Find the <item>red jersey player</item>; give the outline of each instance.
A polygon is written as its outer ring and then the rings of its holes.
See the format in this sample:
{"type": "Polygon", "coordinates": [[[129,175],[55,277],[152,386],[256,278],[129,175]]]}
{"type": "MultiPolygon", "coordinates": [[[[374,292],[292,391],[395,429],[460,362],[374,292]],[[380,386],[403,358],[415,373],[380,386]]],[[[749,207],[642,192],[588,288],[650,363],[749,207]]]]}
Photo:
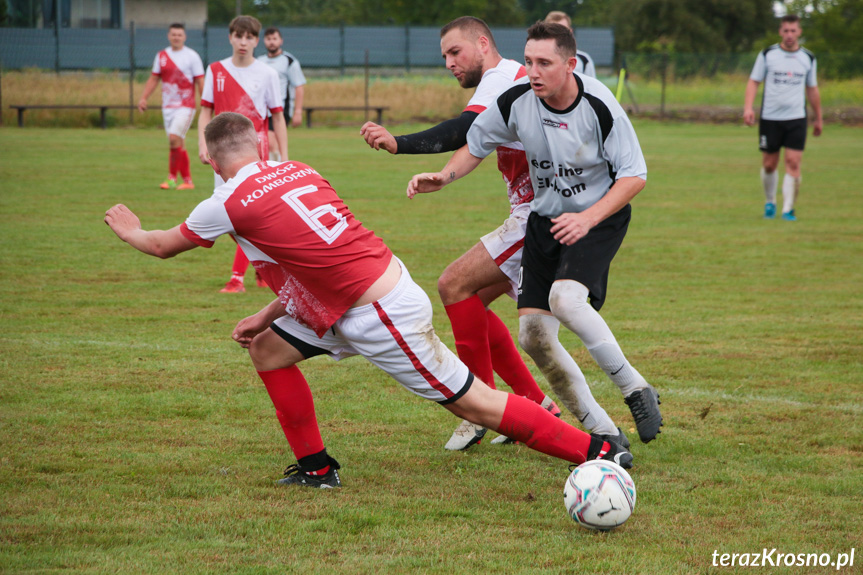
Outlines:
{"type": "Polygon", "coordinates": [[[169,138],[169,174],[167,179],[159,186],[163,189],[175,188],[182,190],[195,188],[191,178],[188,153],[184,146],[186,134],[194,118],[196,108],[195,91],[202,92],[204,75],[203,65],[200,56],[193,50],[185,45],[186,35],[184,25],[180,23],[170,24],[168,35],[170,46],[156,55],[152,69],[152,73],[145,86],[137,108],[143,113],[147,108],[147,100],[161,79],[162,85],[162,110],[164,126],[169,138]],[[182,183],[177,185],[178,176],[182,177],[182,183]]]}
{"type": "MultiPolygon", "coordinates": [[[[272,116],[273,127],[281,158],[287,159],[287,134],[278,74],[270,67],[254,58],[254,48],[258,45],[261,23],[251,16],[238,16],[232,20],[229,26],[229,40],[232,47],[232,56],[210,65],[206,73],[201,103],[202,107],[198,124],[199,136],[199,156],[202,162],[208,163],[208,152],[204,137],[204,130],[214,116],[227,111],[241,113],[252,121],[258,134],[261,157],[268,158],[269,153],[267,112],[272,116]]],[[[221,291],[225,293],[240,293],[244,291],[244,276],[250,262],[238,246],[235,256],[230,279],[221,291]]],[[[215,180],[216,188],[224,181],[216,173],[215,180]]],[[[259,278],[259,286],[264,283],[259,278]]]]}
{"type": "Polygon", "coordinates": [[[232,337],[250,352],[251,359],[273,402],[282,428],[297,461],[278,483],[327,488],[340,486],[339,465],[326,451],[317,423],[310,389],[297,364],[314,355],[329,355],[335,359],[361,354],[418,396],[438,402],[457,416],[498,431],[544,453],[576,463],[600,457],[631,468],[632,455],[618,445],[579,431],[526,398],[493,390],[472,376],[467,367],[434,335],[430,300],[380,238],[357,221],[329,184],[312,168],[298,162],[262,162],[252,122],[240,114],[225,113],[212,120],[205,133],[213,169],[228,182],[216,189],[212,197],[199,204],[184,223],[169,230],[143,230],[137,217],[122,204],[107,210],[105,221],[119,237],[143,253],[166,258],[200,246],[209,247],[219,235],[231,234],[265,276],[277,298],[258,313],[238,322],[232,337]]]}

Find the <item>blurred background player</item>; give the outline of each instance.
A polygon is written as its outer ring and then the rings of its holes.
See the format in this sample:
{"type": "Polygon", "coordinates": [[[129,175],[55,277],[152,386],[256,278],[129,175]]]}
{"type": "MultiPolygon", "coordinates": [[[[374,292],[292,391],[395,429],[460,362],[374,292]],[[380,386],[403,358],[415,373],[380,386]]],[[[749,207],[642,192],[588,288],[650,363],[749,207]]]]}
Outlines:
{"type": "Polygon", "coordinates": [[[619,389],[632,414],[642,443],[654,440],[662,424],[658,393],[626,359],[619,344],[599,312],[606,298],[609,268],[627,232],[631,211],[630,202],[645,186],[647,169],[637,136],[625,113],[608,88],[593,78],[573,73],[576,63],[574,38],[566,26],[538,22],[529,28],[524,54],[528,80],[505,91],[473,123],[467,135],[468,144],[456,152],[441,172],[415,175],[407,188],[408,197],[435,191],[471,172],[502,143],[518,140],[524,145],[535,196],[527,223],[518,296],[521,345],[535,361],[562,402],[573,405],[582,424],[594,433],[617,438],[611,440],[625,447],[629,443],[592,396],[581,371],[560,343],[557,335],[561,323],[579,337],[594,360],[619,389]],[[568,374],[559,369],[559,365],[574,368],[568,374]]]}
{"type": "MultiPolygon", "coordinates": [[[[239,16],[232,20],[229,26],[229,41],[232,47],[232,56],[212,64],[207,68],[201,102],[201,112],[198,124],[199,140],[199,158],[204,163],[210,163],[204,132],[207,125],[215,115],[225,112],[238,112],[251,120],[258,135],[261,157],[269,158],[268,122],[268,112],[271,116],[280,158],[287,160],[287,135],[278,75],[272,68],[255,59],[254,50],[258,43],[261,25],[255,17],[239,16]]],[[[239,246],[236,251],[230,279],[220,291],[224,293],[241,293],[245,291],[244,276],[250,262],[239,246]]],[[[215,187],[225,183],[216,172],[215,187]]],[[[262,279],[257,278],[259,287],[264,287],[262,279]]]]}
{"type": "Polygon", "coordinates": [[[766,200],[764,212],[764,218],[775,218],[778,177],[777,169],[781,147],[785,147],[785,174],[782,186],[783,203],[782,218],[788,221],[796,221],[794,208],[801,182],[801,165],[807,132],[807,99],[812,106],[815,116],[813,124],[813,136],[819,136],[822,132],[823,124],[821,104],[816,74],[817,65],[814,54],[799,45],[799,39],[802,31],[799,16],[791,14],[781,18],[779,32],[782,40],[759,53],[746,87],[744,106],[744,122],[748,127],[755,124],[755,114],[753,107],[760,83],[764,82],[764,88],[759,125],[759,147],[763,154],[761,177],[766,200]]]}
{"type": "MultiPolygon", "coordinates": [[[[596,79],[596,72],[593,60],[588,53],[577,49],[576,52],[577,64],[575,68],[575,72],[583,74],[596,79]]],[[[563,25],[572,30],[571,18],[565,12],[559,11],[550,11],[543,21],[547,23],[555,23],[563,25]]]]}
{"type": "MultiPolygon", "coordinates": [[[[302,115],[304,96],[304,88],[306,81],[299,62],[293,55],[282,50],[283,39],[277,27],[268,27],[264,34],[264,45],[268,53],[257,58],[259,60],[275,69],[279,76],[281,92],[284,100],[284,111],[286,122],[290,119],[290,126],[299,127],[302,123],[302,115]]],[[[272,117],[269,118],[270,159],[280,161],[272,124],[272,117]]]]}
{"type": "Polygon", "coordinates": [[[253,125],[240,114],[226,113],[216,117],[205,130],[206,141],[211,150],[211,165],[227,182],[194,209],[184,223],[168,230],[143,230],[137,217],[122,204],[107,210],[105,220],[118,237],[145,254],[166,258],[197,247],[211,247],[219,236],[230,233],[261,269],[277,298],[258,313],[238,322],[232,337],[249,351],[250,357],[273,402],[279,421],[297,462],[289,467],[279,484],[326,488],[340,487],[339,463],[328,455],[318,428],[311,390],[297,364],[315,355],[328,355],[335,359],[361,354],[416,395],[437,402],[455,415],[504,432],[534,449],[577,464],[589,459],[607,459],[629,469],[633,456],[619,446],[580,431],[525,398],[493,390],[474,377],[463,363],[441,343],[433,331],[431,301],[379,237],[359,223],[327,181],[315,169],[297,162],[262,162],[253,125]],[[270,193],[245,201],[263,176],[274,185],[270,193]]]}
{"type": "Polygon", "coordinates": [[[162,110],[164,126],[169,138],[169,174],[167,179],[159,186],[163,189],[177,188],[181,190],[195,189],[191,178],[189,156],[184,145],[186,135],[194,119],[196,109],[195,90],[202,92],[204,77],[204,70],[200,56],[193,50],[185,45],[186,37],[184,25],[180,23],[172,23],[168,32],[169,47],[159,52],[155,57],[151,75],[147,81],[137,107],[142,113],[148,108],[147,100],[161,79],[162,85],[162,110]],[[176,184],[181,177],[182,183],[176,184]]]}
{"type": "MultiPolygon", "coordinates": [[[[526,223],[533,192],[523,147],[518,141],[497,148],[498,167],[506,184],[511,213],[506,221],[445,269],[438,282],[438,290],[452,327],[458,355],[479,378],[494,388],[494,371],[517,393],[539,403],[553,414],[559,415],[559,408],[537,385],[516,347],[509,330],[500,318],[486,306],[504,293],[515,299],[526,223]]],[[[499,94],[525,75],[524,67],[517,61],[501,58],[491,32],[483,20],[467,16],[451,21],[441,29],[441,51],[446,66],[464,89],[477,88],[461,115],[422,132],[394,137],[384,128],[371,122],[365,123],[360,132],[371,147],[395,154],[440,153],[455,151],[466,143],[467,132],[476,117],[492,103],[499,94]]],[[[477,443],[485,436],[486,429],[464,419],[445,446],[449,450],[463,450],[477,443]]],[[[494,438],[493,443],[505,442],[507,437],[494,438]]]]}

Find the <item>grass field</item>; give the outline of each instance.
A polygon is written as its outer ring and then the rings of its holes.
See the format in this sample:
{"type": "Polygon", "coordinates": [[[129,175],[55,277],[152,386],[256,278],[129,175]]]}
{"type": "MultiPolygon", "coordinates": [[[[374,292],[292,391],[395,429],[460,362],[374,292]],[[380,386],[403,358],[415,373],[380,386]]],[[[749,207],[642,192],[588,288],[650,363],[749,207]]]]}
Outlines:
{"type": "MultiPolygon", "coordinates": [[[[822,137],[808,141],[797,223],[763,220],[755,131],[741,127],[635,122],[649,166],[648,186],[634,202],[633,224],[612,269],[609,299],[603,313],[631,361],[660,391],[666,425],[657,442],[633,445],[638,502],[632,520],[611,534],[588,532],[567,519],[561,500],[567,465],[521,446],[499,447],[484,443],[462,454],[442,449],[457,420],[444,410],[414,397],[359,357],[337,363],[319,357],[305,363],[327,448],[342,464],[343,489],[330,492],[273,487],[291,458],[265,392],[244,352],[228,338],[235,322],[270,301],[271,293],[253,287],[244,295],[220,295],[235,249],[229,239],[165,262],[139,254],[115,238],[101,220],[106,208],[121,201],[139,213],[147,229],[175,226],[206,195],[211,173],[195,163],[196,192],[159,191],[167,156],[161,130],[0,129],[0,308],[3,320],[0,330],[0,573],[534,573],[673,574],[749,572],[750,568],[714,567],[714,553],[754,553],[857,554],[845,573],[863,573],[863,198],[860,194],[860,129],[829,126],[822,137]]],[[[340,192],[359,219],[385,239],[433,299],[436,330],[448,345],[453,338],[435,291],[436,278],[446,265],[506,217],[507,203],[492,161],[442,193],[406,201],[404,187],[412,173],[441,167],[445,157],[394,157],[370,151],[353,128],[292,131],[291,155],[316,167],[340,192]]],[[[601,405],[635,437],[628,408],[574,336],[560,335],[585,372],[601,405]]],[[[515,331],[515,305],[501,299],[493,307],[515,331]]],[[[828,573],[836,567],[765,568],[770,573],[828,573]]]]}

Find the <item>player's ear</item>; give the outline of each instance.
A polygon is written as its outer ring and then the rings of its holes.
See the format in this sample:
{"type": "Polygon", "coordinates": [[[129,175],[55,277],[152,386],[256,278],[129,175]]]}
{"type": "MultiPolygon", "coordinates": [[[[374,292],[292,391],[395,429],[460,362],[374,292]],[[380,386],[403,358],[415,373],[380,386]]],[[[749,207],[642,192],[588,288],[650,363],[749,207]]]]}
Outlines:
{"type": "Polygon", "coordinates": [[[215,159],[211,157],[209,157],[209,162],[212,168],[217,175],[221,176],[221,169],[215,159]]]}

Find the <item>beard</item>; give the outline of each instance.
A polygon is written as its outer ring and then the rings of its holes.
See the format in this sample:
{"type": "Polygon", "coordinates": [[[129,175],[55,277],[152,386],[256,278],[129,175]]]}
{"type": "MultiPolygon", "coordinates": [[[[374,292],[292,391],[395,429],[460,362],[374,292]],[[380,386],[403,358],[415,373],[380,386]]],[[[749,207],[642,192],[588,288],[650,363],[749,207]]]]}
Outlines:
{"type": "Polygon", "coordinates": [[[476,67],[469,70],[467,70],[459,82],[461,87],[466,89],[477,87],[482,78],[483,73],[481,67],[476,67]]]}

